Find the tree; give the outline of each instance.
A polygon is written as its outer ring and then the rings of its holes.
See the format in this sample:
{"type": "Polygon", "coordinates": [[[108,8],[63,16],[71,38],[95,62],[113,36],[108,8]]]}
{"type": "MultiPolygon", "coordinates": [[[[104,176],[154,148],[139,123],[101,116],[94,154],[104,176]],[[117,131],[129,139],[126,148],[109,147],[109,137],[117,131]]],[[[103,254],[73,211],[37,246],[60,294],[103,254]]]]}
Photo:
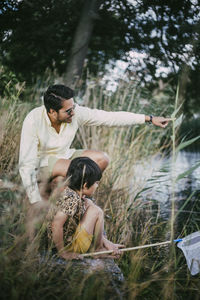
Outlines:
{"type": "MultiPolygon", "coordinates": [[[[46,68],[55,69],[61,74],[67,74],[68,80],[72,76],[80,75],[85,57],[87,61],[87,66],[91,73],[95,74],[104,68],[105,64],[110,60],[123,59],[129,62],[129,69],[139,75],[144,81],[147,77],[155,79],[166,74],[157,74],[158,65],[162,69],[170,68],[170,73],[177,76],[183,65],[187,64],[192,75],[196,73],[199,67],[200,44],[199,33],[199,3],[195,0],[150,0],[146,1],[134,0],[108,0],[104,1],[90,0],[41,0],[29,1],[5,0],[0,3],[1,29],[0,33],[1,39],[0,43],[2,52],[1,61],[19,76],[29,82],[34,82],[35,78],[43,73],[46,68]],[[143,63],[133,61],[131,51],[144,54],[143,63]]],[[[194,76],[189,74],[189,81],[194,76]]]]}
{"type": "Polygon", "coordinates": [[[71,50],[67,66],[66,77],[66,81],[70,87],[72,85],[76,82],[75,78],[80,78],[85,59],[87,55],[89,42],[90,42],[95,19],[99,18],[97,12],[98,14],[99,7],[102,1],[96,0],[86,0],[83,8],[79,23],[78,23],[77,27],[72,44],[71,50]]]}

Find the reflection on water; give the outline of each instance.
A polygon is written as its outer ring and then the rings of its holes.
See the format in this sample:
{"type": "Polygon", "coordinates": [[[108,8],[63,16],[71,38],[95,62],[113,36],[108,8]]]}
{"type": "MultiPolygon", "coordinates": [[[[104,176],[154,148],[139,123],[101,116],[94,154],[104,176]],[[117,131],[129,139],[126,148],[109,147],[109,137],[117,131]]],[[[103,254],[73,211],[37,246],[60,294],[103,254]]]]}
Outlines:
{"type": "MultiPolygon", "coordinates": [[[[172,157],[166,157],[156,156],[134,166],[134,182],[132,192],[134,196],[145,187],[149,189],[142,192],[138,197],[143,201],[153,201],[153,212],[152,219],[148,224],[149,236],[152,243],[159,241],[165,241],[171,238],[171,230],[169,221],[171,214],[171,201],[173,188],[172,183],[172,177],[176,178],[181,174],[189,170],[200,162],[200,152],[196,153],[192,152],[181,151],[178,155],[175,163],[172,167],[172,157]],[[133,190],[137,187],[137,191],[133,190]]],[[[174,187],[175,203],[175,211],[174,238],[182,238],[192,233],[200,230],[200,166],[188,175],[176,182],[174,187]]],[[[196,285],[195,279],[189,277],[187,272],[186,261],[181,251],[176,246],[174,248],[172,259],[175,258],[175,265],[171,268],[172,260],[170,262],[171,248],[170,246],[159,249],[155,247],[151,252],[150,261],[152,258],[152,266],[158,262],[160,266],[164,266],[163,271],[166,270],[170,277],[162,277],[164,273],[160,273],[160,279],[164,281],[168,278],[173,284],[173,289],[176,290],[178,299],[194,299],[198,291],[199,280],[196,285]],[[189,286],[194,286],[194,294],[192,289],[190,290],[189,286]]],[[[151,289],[152,295],[157,286],[151,285],[151,289]]]]}
{"type": "MultiPolygon", "coordinates": [[[[150,188],[147,192],[142,193],[143,199],[148,200],[155,200],[159,204],[161,216],[165,219],[169,219],[171,212],[172,179],[174,175],[175,179],[179,175],[185,172],[196,165],[200,162],[200,153],[196,153],[190,152],[183,151],[179,152],[174,166],[172,166],[172,159],[158,156],[153,158],[148,162],[146,162],[142,165],[138,165],[135,170],[135,174],[142,172],[142,176],[144,181],[146,181],[146,187],[150,188]]],[[[174,187],[175,193],[176,210],[182,211],[179,214],[179,219],[184,220],[187,215],[192,213],[198,215],[200,219],[200,211],[199,207],[200,197],[200,166],[190,174],[176,182],[174,187]],[[188,200],[189,196],[192,199],[188,200]]],[[[137,176],[135,176],[134,180],[137,181],[137,176]]],[[[141,182],[141,176],[140,179],[141,182]]]]}

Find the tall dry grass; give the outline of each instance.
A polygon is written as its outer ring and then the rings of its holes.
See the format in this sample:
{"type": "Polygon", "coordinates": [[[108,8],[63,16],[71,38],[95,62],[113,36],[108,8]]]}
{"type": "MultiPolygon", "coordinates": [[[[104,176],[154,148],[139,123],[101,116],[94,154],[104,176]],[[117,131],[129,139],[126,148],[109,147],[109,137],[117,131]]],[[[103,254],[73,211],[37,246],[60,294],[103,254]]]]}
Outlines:
{"type": "MultiPolygon", "coordinates": [[[[105,273],[100,276],[82,273],[74,269],[73,265],[64,266],[55,263],[51,259],[41,260],[41,255],[44,243],[43,236],[45,229],[45,222],[39,218],[36,238],[31,244],[27,237],[27,205],[24,191],[17,176],[17,161],[19,145],[20,130],[23,118],[33,104],[23,103],[18,99],[22,87],[16,87],[16,93],[11,100],[7,98],[1,100],[1,144],[1,184],[0,188],[1,206],[1,242],[0,261],[1,291],[2,299],[48,299],[121,299],[166,299],[177,298],[182,292],[189,293],[185,288],[185,282],[192,284],[193,289],[198,289],[197,282],[188,279],[181,283],[179,273],[183,274],[186,270],[179,258],[170,257],[170,247],[147,249],[142,249],[123,255],[119,262],[126,278],[124,286],[119,294],[113,295],[110,281],[105,273]],[[180,269],[174,269],[174,262],[180,269]]],[[[84,148],[99,149],[107,152],[111,160],[109,168],[105,171],[102,181],[96,196],[97,203],[104,209],[107,235],[114,242],[123,243],[127,246],[142,245],[167,239],[170,234],[170,227],[168,221],[162,219],[159,213],[159,203],[142,199],[142,193],[146,188],[147,181],[151,175],[145,177],[143,171],[138,172],[138,164],[145,170],[146,163],[150,157],[158,155],[162,156],[168,140],[171,129],[165,130],[146,125],[138,125],[126,128],[86,127],[79,130],[74,146],[84,148]]],[[[109,94],[103,86],[93,80],[89,82],[82,98],[79,94],[77,100],[82,104],[92,107],[108,110],[125,110],[141,113],[146,113],[171,115],[174,108],[170,104],[166,94],[163,101],[162,95],[155,95],[150,98],[146,91],[142,91],[133,83],[122,83],[114,94],[109,94]]]]}
{"type": "MultiPolygon", "coordinates": [[[[24,89],[24,85],[17,84],[12,87],[12,94],[8,93],[5,97],[1,97],[0,102],[0,175],[7,174],[11,174],[17,166],[18,161],[19,145],[20,135],[22,123],[24,118],[27,113],[31,108],[31,103],[21,102],[19,98],[24,89]]],[[[7,88],[9,91],[9,82],[7,88]]]]}

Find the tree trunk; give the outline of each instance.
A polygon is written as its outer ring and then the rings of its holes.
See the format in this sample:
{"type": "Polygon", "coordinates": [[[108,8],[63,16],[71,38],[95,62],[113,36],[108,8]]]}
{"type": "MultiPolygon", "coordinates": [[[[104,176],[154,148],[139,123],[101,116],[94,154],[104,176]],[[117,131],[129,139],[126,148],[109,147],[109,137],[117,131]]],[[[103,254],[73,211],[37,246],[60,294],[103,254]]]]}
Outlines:
{"type": "Polygon", "coordinates": [[[85,2],[80,20],[76,30],[72,45],[71,51],[68,62],[66,73],[66,85],[73,88],[78,81],[81,75],[85,59],[87,54],[89,42],[91,38],[94,25],[94,22],[98,17],[97,13],[100,6],[102,0],[85,0],[85,2]]]}

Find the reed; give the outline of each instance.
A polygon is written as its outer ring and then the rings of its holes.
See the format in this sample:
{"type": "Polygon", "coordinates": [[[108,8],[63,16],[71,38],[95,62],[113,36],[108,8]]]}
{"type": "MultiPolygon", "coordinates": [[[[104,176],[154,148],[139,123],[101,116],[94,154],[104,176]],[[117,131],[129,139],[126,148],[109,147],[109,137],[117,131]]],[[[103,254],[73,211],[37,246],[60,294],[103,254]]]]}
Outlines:
{"type": "MultiPolygon", "coordinates": [[[[36,103],[21,102],[19,95],[23,89],[22,85],[13,96],[12,101],[7,98],[1,100],[1,144],[1,172],[0,193],[1,225],[0,273],[1,279],[1,295],[2,299],[93,299],[160,299],[179,298],[182,292],[188,295],[193,295],[193,290],[199,291],[197,280],[185,275],[186,269],[181,256],[176,256],[176,266],[180,269],[174,268],[174,259],[170,256],[170,247],[161,247],[149,249],[140,249],[123,255],[119,263],[125,275],[126,280],[119,294],[113,295],[112,284],[107,273],[86,273],[79,270],[70,263],[66,266],[55,264],[51,257],[43,258],[42,253],[44,247],[43,234],[46,226],[42,212],[46,213],[47,207],[43,207],[40,212],[40,218],[36,220],[37,234],[32,244],[27,238],[27,218],[28,208],[24,190],[21,185],[17,173],[17,162],[21,124],[25,115],[36,103]],[[186,290],[186,283],[191,285],[191,290],[186,290]]],[[[160,144],[160,140],[165,140],[170,132],[147,125],[141,125],[127,128],[84,127],[79,130],[74,146],[84,148],[100,149],[107,152],[111,160],[109,167],[105,172],[101,183],[96,195],[96,201],[104,209],[107,236],[115,242],[122,243],[129,247],[165,241],[169,238],[170,233],[168,220],[164,220],[160,215],[159,203],[150,196],[144,198],[143,193],[148,193],[153,187],[154,183],[152,177],[153,168],[145,171],[148,160],[153,157],[163,156],[164,144],[160,144]]],[[[77,101],[90,107],[108,110],[126,110],[141,113],[154,113],[153,109],[160,114],[165,111],[166,115],[171,115],[174,109],[170,105],[167,110],[165,105],[169,100],[166,95],[165,101],[161,104],[160,97],[147,94],[146,103],[144,98],[145,92],[141,90],[133,83],[126,84],[122,82],[115,94],[109,94],[99,81],[90,80],[84,92],[84,98],[81,94],[77,94],[77,101]]],[[[172,231],[178,214],[174,206],[171,222],[172,231]]],[[[174,155],[186,145],[183,140],[182,143],[175,146],[174,155]]],[[[176,182],[188,174],[180,174],[176,182]]],[[[187,207],[183,205],[182,210],[187,207]]]]}

